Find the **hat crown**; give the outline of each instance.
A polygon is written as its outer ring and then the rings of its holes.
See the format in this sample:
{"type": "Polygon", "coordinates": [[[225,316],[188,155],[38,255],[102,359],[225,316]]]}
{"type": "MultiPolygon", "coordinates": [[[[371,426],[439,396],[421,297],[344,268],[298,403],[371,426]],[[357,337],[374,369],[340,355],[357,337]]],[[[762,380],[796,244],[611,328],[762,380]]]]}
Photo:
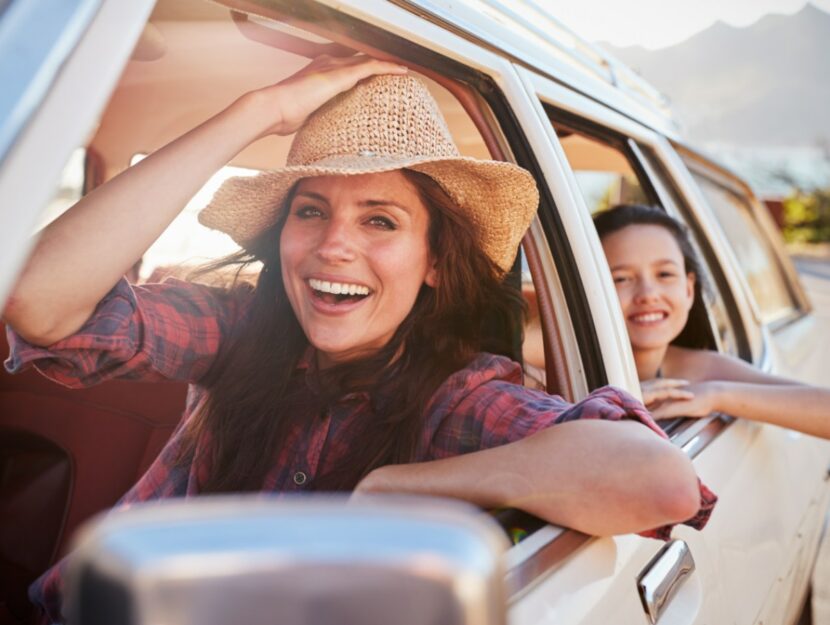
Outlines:
{"type": "Polygon", "coordinates": [[[411,76],[381,75],[364,80],[355,87],[331,100],[312,114],[296,134],[286,162],[286,166],[301,166],[320,162],[332,157],[352,156],[367,157],[395,156],[409,158],[426,157],[451,158],[460,156],[448,128],[435,100],[421,81],[411,76]]]}

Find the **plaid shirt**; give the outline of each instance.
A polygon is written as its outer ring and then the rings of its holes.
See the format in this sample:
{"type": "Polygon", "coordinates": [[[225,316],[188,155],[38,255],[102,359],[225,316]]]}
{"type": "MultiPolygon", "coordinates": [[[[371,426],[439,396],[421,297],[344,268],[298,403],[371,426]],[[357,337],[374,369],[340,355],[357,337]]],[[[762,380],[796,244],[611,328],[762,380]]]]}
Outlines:
{"type": "MultiPolygon", "coordinates": [[[[247,286],[230,291],[175,280],[133,287],[122,279],[100,303],[92,317],[77,333],[46,348],[35,347],[9,330],[11,353],[5,367],[14,374],[31,364],[48,377],[68,387],[84,387],[117,377],[147,381],[172,379],[190,383],[182,425],[192,414],[207,392],[198,382],[210,368],[222,340],[236,323],[244,323],[254,292],[247,286]]],[[[523,387],[521,367],[507,358],[481,353],[466,368],[451,375],[437,390],[424,411],[424,426],[415,461],[439,459],[511,443],[557,423],[587,418],[608,419],[637,419],[660,436],[666,437],[640,403],[626,393],[611,387],[599,389],[577,404],[570,404],[560,397],[523,387]]],[[[262,491],[285,493],[313,489],[315,477],[334,467],[355,442],[356,426],[370,409],[369,397],[364,394],[346,395],[321,413],[309,414],[289,436],[289,442],[276,453],[262,491]]],[[[197,495],[210,470],[206,455],[197,449],[189,465],[175,462],[181,446],[181,424],[147,472],[120,500],[118,507],[161,498],[197,495]]],[[[51,621],[59,621],[66,559],[42,575],[30,588],[30,599],[44,608],[51,621]]],[[[701,511],[687,524],[703,527],[717,498],[701,485],[701,511]]],[[[298,380],[314,395],[314,381],[308,369],[297,372],[298,380]]],[[[643,534],[667,540],[672,528],[666,527],[643,534]]]]}

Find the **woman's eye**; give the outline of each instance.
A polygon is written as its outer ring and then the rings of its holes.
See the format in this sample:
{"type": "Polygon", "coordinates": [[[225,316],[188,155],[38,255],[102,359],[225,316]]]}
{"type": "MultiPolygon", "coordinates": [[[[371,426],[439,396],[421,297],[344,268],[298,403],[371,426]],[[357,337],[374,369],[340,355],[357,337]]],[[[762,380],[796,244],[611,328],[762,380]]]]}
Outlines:
{"type": "Polygon", "coordinates": [[[307,205],[301,205],[294,209],[294,215],[302,219],[310,219],[310,218],[322,216],[322,211],[315,206],[307,205]]]}
{"type": "Polygon", "coordinates": [[[669,271],[659,272],[658,277],[666,279],[676,278],[676,274],[673,272],[669,271]]]}
{"type": "Polygon", "coordinates": [[[627,282],[631,279],[627,276],[614,276],[612,281],[616,284],[622,284],[627,282]]]}
{"type": "Polygon", "coordinates": [[[392,220],[386,217],[382,216],[374,216],[369,218],[367,222],[371,225],[385,230],[394,230],[398,227],[392,220]]]}

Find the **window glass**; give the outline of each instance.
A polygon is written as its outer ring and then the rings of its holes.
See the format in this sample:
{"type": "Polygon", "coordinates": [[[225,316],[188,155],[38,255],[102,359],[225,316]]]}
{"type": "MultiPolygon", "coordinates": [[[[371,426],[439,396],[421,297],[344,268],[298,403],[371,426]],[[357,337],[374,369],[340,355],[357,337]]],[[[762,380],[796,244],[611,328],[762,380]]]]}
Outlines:
{"type": "Polygon", "coordinates": [[[589,210],[593,214],[622,203],[648,203],[648,198],[625,154],[620,150],[596,139],[561,127],[556,127],[560,140],[589,210]]]}
{"type": "Polygon", "coordinates": [[[522,354],[525,385],[540,390],[545,390],[547,382],[544,337],[539,309],[537,294],[523,248],[520,252],[521,258],[521,291],[528,308],[527,315],[523,331],[522,354]]]}
{"type": "Polygon", "coordinates": [[[797,307],[793,299],[770,245],[760,227],[753,217],[750,205],[745,197],[699,173],[692,171],[693,176],[698,183],[724,232],[736,256],[741,270],[744,274],[761,313],[763,321],[767,323],[786,316],[797,307]]]}
{"type": "Polygon", "coordinates": [[[41,218],[36,229],[40,230],[59,216],[80,199],[84,191],[86,149],[78,148],[73,151],[62,172],[57,191],[53,198],[43,211],[41,218]]]}
{"type": "MultiPolygon", "coordinates": [[[[138,274],[138,280],[155,282],[172,275],[183,278],[193,269],[202,264],[238,251],[239,247],[228,235],[201,225],[197,219],[199,211],[205,207],[221,184],[228,178],[238,176],[251,176],[257,174],[259,170],[232,166],[225,166],[209,179],[143,256],[138,274]]],[[[137,153],[131,160],[130,165],[134,165],[147,155],[137,153]]],[[[258,272],[259,267],[254,265],[253,270],[258,272]]]]}

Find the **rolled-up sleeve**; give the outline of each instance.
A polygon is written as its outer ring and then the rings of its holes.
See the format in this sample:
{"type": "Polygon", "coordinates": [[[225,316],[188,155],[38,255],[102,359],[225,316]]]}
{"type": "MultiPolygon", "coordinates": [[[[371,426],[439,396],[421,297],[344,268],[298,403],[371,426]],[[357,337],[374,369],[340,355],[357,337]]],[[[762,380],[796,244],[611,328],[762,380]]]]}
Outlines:
{"type": "Polygon", "coordinates": [[[209,370],[223,340],[249,309],[253,290],[246,285],[229,290],[172,279],[159,284],[132,286],[122,278],[100,302],[92,316],[76,333],[47,347],[34,346],[7,327],[10,354],[4,365],[11,374],[33,366],[50,379],[69,387],[86,387],[112,378],[133,379],[146,381],[169,380],[196,382],[209,370]]]}
{"type": "Polygon", "coordinates": [[[438,458],[494,447],[522,439],[555,424],[582,419],[597,419],[612,420],[631,419],[639,421],[660,436],[666,437],[640,402],[624,391],[611,387],[599,388],[574,405],[559,396],[521,386],[522,372],[518,364],[503,357],[482,353],[466,368],[450,377],[435,394],[427,410],[429,426],[425,432],[433,457],[438,458]]]}
{"type": "MultiPolygon", "coordinates": [[[[663,439],[668,438],[641,403],[625,391],[608,386],[595,390],[580,402],[570,403],[561,397],[521,386],[521,369],[518,364],[500,356],[481,354],[466,368],[450,377],[433,396],[427,411],[428,426],[421,444],[421,460],[437,459],[499,446],[520,440],[557,424],[584,419],[620,420],[627,419],[641,423],[663,439]]],[[[683,523],[699,529],[705,526],[718,498],[699,481],[700,505],[698,514],[683,523]]],[[[665,526],[640,533],[645,536],[666,540],[670,537],[672,526],[665,526]]]]}

